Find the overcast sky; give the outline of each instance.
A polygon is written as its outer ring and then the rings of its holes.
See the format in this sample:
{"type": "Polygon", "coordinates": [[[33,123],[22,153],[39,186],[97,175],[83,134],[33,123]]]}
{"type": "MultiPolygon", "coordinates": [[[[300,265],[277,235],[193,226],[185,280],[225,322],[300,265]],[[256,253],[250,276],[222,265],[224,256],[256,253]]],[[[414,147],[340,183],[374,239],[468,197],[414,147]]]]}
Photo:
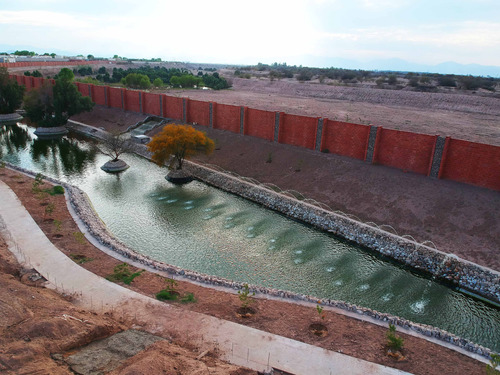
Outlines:
{"type": "Polygon", "coordinates": [[[465,64],[500,65],[500,0],[255,0],[242,2],[235,0],[185,0],[181,1],[159,0],[32,0],[0,0],[0,43],[5,45],[37,47],[39,53],[61,50],[104,57],[121,56],[141,58],[160,57],[165,60],[217,63],[249,64],[283,62],[294,65],[330,66],[330,62],[340,58],[362,61],[397,58],[416,63],[431,65],[449,61],[465,64]]]}

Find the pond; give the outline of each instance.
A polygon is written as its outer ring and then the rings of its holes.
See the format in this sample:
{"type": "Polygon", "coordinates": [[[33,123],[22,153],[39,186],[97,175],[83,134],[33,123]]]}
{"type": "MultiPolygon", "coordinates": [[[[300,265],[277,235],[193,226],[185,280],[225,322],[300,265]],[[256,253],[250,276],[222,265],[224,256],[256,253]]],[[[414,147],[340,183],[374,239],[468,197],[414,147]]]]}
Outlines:
{"type": "Polygon", "coordinates": [[[95,151],[93,144],[74,136],[66,137],[58,141],[44,141],[36,139],[31,128],[20,124],[0,127],[0,157],[11,163],[61,180],[79,187],[87,193],[100,217],[115,236],[134,250],[158,260],[184,268],[229,279],[326,298],[345,301],[402,317],[415,322],[433,325],[500,352],[500,310],[496,308],[406,269],[335,237],[302,224],[241,198],[196,181],[184,186],[177,186],[165,181],[166,170],[136,155],[124,155],[123,159],[132,167],[119,175],[108,174],[99,169],[109,158],[95,151]]]}

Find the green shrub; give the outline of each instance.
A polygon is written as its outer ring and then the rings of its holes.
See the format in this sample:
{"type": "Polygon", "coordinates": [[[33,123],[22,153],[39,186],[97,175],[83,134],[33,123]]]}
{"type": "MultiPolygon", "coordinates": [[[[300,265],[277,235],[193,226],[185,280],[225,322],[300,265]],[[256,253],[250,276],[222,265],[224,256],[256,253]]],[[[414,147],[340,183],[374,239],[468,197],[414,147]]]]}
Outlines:
{"type": "Polygon", "coordinates": [[[151,86],[151,82],[148,76],[143,74],[137,73],[130,73],[125,77],[121,79],[121,83],[125,85],[127,87],[141,89],[147,89],[151,86]]]}
{"type": "Polygon", "coordinates": [[[388,76],[388,81],[386,82],[390,85],[394,85],[398,83],[398,81],[396,75],[392,74],[388,76]]]}
{"type": "Polygon", "coordinates": [[[59,185],[57,185],[53,187],[49,193],[49,194],[54,195],[61,195],[65,192],[63,187],[59,185]]]}
{"type": "Polygon", "coordinates": [[[454,77],[449,75],[444,75],[446,76],[439,76],[438,79],[438,83],[440,86],[449,87],[457,87],[456,82],[454,77]]]}
{"type": "Polygon", "coordinates": [[[178,293],[164,289],[165,290],[162,290],[156,294],[156,298],[161,301],[168,300],[177,300],[178,296],[178,293]]]}

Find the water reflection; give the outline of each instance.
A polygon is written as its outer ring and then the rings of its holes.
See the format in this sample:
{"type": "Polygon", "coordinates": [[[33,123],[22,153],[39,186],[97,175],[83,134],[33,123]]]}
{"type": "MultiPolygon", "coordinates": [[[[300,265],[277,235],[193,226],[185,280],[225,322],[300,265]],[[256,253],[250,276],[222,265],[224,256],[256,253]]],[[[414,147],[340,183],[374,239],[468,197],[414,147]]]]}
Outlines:
{"type": "Polygon", "coordinates": [[[11,125],[4,125],[0,127],[0,157],[2,157],[4,153],[12,154],[16,151],[26,148],[27,145],[32,139],[26,127],[23,127],[16,124],[11,125]]]}
{"type": "Polygon", "coordinates": [[[93,145],[87,148],[83,148],[77,140],[65,138],[58,139],[34,139],[30,151],[33,161],[44,164],[46,170],[51,172],[59,176],[61,173],[65,175],[72,174],[81,174],[89,164],[93,163],[95,159],[97,151],[93,145]]]}

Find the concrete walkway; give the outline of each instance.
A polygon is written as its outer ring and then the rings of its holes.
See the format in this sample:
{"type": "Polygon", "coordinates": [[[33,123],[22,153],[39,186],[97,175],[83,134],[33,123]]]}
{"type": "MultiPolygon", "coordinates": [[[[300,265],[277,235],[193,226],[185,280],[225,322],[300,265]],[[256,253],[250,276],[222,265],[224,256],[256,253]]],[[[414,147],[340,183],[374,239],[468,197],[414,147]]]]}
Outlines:
{"type": "Polygon", "coordinates": [[[75,294],[75,304],[96,312],[111,312],[117,317],[131,320],[144,329],[154,334],[170,337],[176,342],[187,343],[198,346],[202,349],[217,349],[223,359],[236,365],[247,367],[259,371],[269,371],[272,367],[294,374],[408,374],[408,373],[358,359],[245,326],[206,315],[181,309],[137,293],[106,280],[80,267],[56,248],[47,238],[9,187],[0,180],[0,233],[19,261],[28,267],[34,268],[49,281],[52,287],[62,292],[75,294]]]}

